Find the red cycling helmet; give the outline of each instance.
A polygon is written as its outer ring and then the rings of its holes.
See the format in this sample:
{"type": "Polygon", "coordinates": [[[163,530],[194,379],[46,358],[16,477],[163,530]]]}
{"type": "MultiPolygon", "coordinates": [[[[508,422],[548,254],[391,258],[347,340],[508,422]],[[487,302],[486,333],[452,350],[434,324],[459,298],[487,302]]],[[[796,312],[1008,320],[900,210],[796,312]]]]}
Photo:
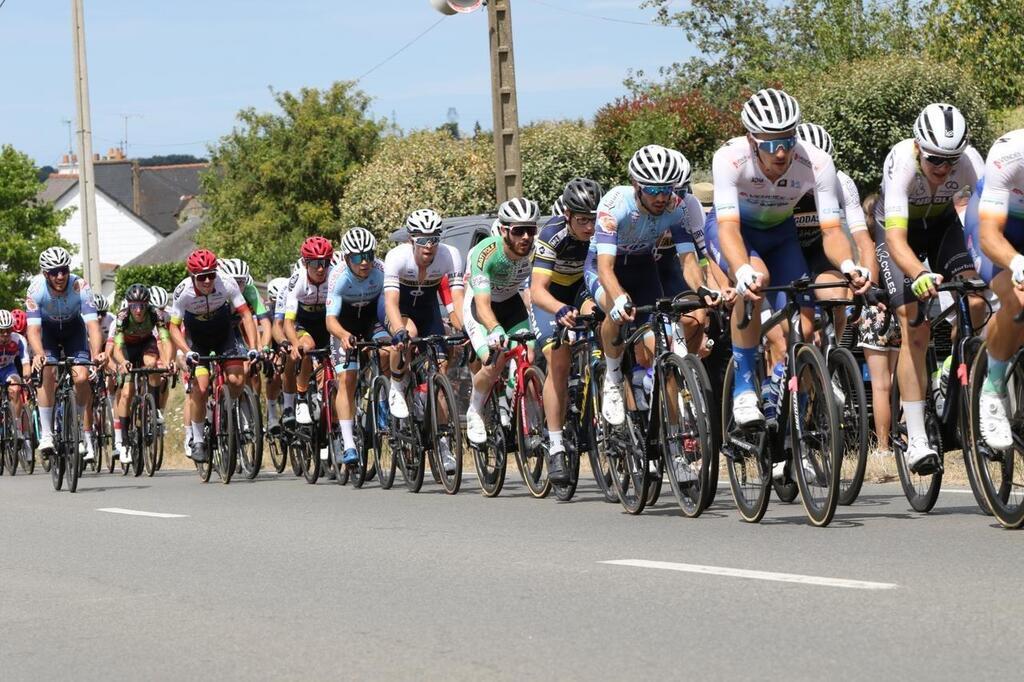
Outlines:
{"type": "Polygon", "coordinates": [[[190,254],[186,261],[186,265],[187,269],[190,274],[196,274],[205,272],[216,271],[218,262],[217,257],[213,252],[206,249],[197,249],[190,254]]]}
{"type": "Polygon", "coordinates": [[[27,326],[27,315],[25,311],[17,308],[10,311],[14,323],[13,326],[13,331],[22,335],[25,331],[27,326]]]}
{"type": "Polygon", "coordinates": [[[333,255],[334,251],[331,242],[327,239],[321,236],[313,236],[306,239],[301,246],[300,253],[303,258],[308,260],[317,259],[330,259],[333,255]]]}

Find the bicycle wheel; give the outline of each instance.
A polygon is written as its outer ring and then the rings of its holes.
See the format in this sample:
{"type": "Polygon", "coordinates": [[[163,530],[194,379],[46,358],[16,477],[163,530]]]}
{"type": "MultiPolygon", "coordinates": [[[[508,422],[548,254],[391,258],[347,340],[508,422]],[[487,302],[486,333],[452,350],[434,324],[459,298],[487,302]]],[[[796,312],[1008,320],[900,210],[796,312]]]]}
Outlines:
{"type": "MultiPolygon", "coordinates": [[[[905,456],[908,442],[906,425],[904,421],[900,393],[898,371],[894,371],[890,399],[890,406],[892,413],[892,431],[891,440],[901,486],[913,510],[924,513],[930,511],[935,503],[941,488],[942,472],[941,467],[937,472],[923,476],[912,473],[906,463],[905,456]]],[[[943,456],[943,446],[939,425],[931,395],[930,368],[926,388],[925,425],[929,443],[939,455],[940,463],[943,456]]]]}
{"type": "Polygon", "coordinates": [[[431,377],[428,395],[433,397],[430,407],[430,429],[435,460],[440,460],[439,473],[445,492],[451,495],[458,493],[461,487],[463,463],[462,431],[459,421],[459,412],[452,387],[447,377],[440,373],[436,373],[431,377]],[[448,471],[448,463],[452,471],[448,471]]]}
{"type": "MultiPolygon", "coordinates": [[[[989,517],[993,515],[984,493],[974,449],[975,440],[971,436],[971,400],[970,393],[971,369],[979,352],[983,350],[983,340],[979,337],[974,337],[960,344],[961,367],[954,368],[958,377],[962,376],[967,378],[967,385],[957,382],[950,382],[945,399],[950,400],[952,391],[956,392],[958,402],[956,424],[969,485],[980,510],[989,517]]],[[[984,372],[987,373],[987,352],[986,357],[986,366],[984,372]]]]}
{"type": "Polygon", "coordinates": [[[214,467],[214,456],[216,453],[215,440],[211,434],[213,414],[208,414],[204,424],[204,440],[206,444],[207,458],[205,462],[193,462],[200,477],[201,482],[205,483],[209,481],[214,467]]]}
{"type": "Polygon", "coordinates": [[[370,464],[370,454],[372,447],[372,435],[373,419],[371,403],[371,396],[372,380],[368,382],[366,372],[360,371],[354,393],[355,411],[353,422],[353,432],[358,458],[357,464],[347,466],[353,488],[361,488],[367,477],[367,471],[370,464]]]}
{"type": "Polygon", "coordinates": [[[106,436],[105,441],[106,461],[107,473],[113,473],[115,466],[115,458],[112,447],[114,434],[113,421],[113,412],[109,401],[105,401],[105,409],[102,411],[103,429],[106,436]]]}
{"type": "Polygon", "coordinates": [[[397,438],[392,440],[392,446],[397,445],[396,457],[398,469],[401,473],[407,489],[411,492],[419,492],[422,486],[426,469],[426,462],[428,454],[424,446],[420,424],[415,421],[412,410],[414,404],[416,387],[412,381],[407,383],[405,396],[406,404],[411,407],[409,417],[396,421],[395,431],[397,438]]]}
{"type": "Polygon", "coordinates": [[[246,385],[235,402],[235,413],[234,417],[236,426],[238,459],[243,473],[248,480],[252,480],[258,476],[262,465],[262,427],[259,400],[250,386],[246,385]]]}
{"type": "Polygon", "coordinates": [[[65,475],[66,465],[64,454],[64,447],[61,441],[63,434],[63,406],[59,405],[54,407],[53,418],[53,429],[52,436],[54,443],[54,449],[48,459],[50,466],[51,481],[53,486],[56,491],[61,491],[63,484],[65,475]]]}
{"type": "Polygon", "coordinates": [[[682,358],[702,388],[702,393],[694,395],[700,402],[707,422],[706,428],[709,441],[707,450],[709,462],[707,483],[705,487],[706,499],[704,505],[705,509],[714,502],[717,492],[719,472],[719,454],[721,450],[721,437],[720,412],[715,407],[714,392],[709,374],[703,362],[697,355],[688,354],[682,358]]]}
{"type": "Polygon", "coordinates": [[[539,368],[531,366],[525,370],[521,392],[514,407],[514,426],[517,444],[515,458],[522,478],[532,496],[536,498],[544,498],[550,493],[551,484],[545,473],[545,463],[547,450],[544,440],[544,416],[543,395],[544,375],[539,368]]]}
{"type": "Polygon", "coordinates": [[[868,441],[868,423],[866,394],[862,375],[859,367],[851,352],[845,348],[837,348],[829,353],[827,365],[839,415],[840,445],[842,456],[838,504],[850,505],[857,499],[863,483],[867,461],[868,441]]]}
{"type": "MultiPolygon", "coordinates": [[[[140,416],[139,422],[140,428],[138,436],[138,452],[141,456],[141,463],[148,477],[152,477],[157,469],[157,456],[156,443],[157,439],[156,410],[156,405],[152,394],[148,392],[141,398],[139,406],[140,416]]],[[[140,465],[136,464],[136,468],[140,465]]]]}
{"type": "Polygon", "coordinates": [[[710,421],[704,410],[703,387],[694,373],[679,356],[670,355],[659,361],[657,375],[659,379],[659,442],[671,488],[684,515],[691,518],[699,517],[708,500],[707,489],[712,449],[708,431],[710,421]]]}
{"type": "Polygon", "coordinates": [[[824,361],[818,349],[811,344],[799,344],[795,350],[790,417],[794,467],[803,505],[808,517],[815,526],[826,526],[832,521],[839,498],[842,469],[843,444],[840,440],[839,419],[835,394],[824,361]]]}
{"type": "Polygon", "coordinates": [[[76,493],[78,483],[83,467],[83,460],[79,450],[79,445],[83,440],[77,410],[77,405],[74,390],[70,389],[63,399],[63,415],[61,427],[61,437],[64,454],[62,459],[66,460],[66,470],[65,474],[69,492],[76,493]]]}
{"type": "Polygon", "coordinates": [[[14,432],[15,424],[12,407],[9,402],[3,401],[3,412],[0,416],[0,460],[0,475],[6,468],[8,475],[15,476],[17,465],[17,443],[14,432]]]}
{"type": "MultiPolygon", "coordinates": [[[[730,359],[726,372],[723,390],[721,421],[723,426],[722,453],[726,460],[731,491],[738,510],[744,521],[757,524],[763,517],[768,507],[771,474],[770,467],[766,462],[767,434],[764,429],[742,431],[735,426],[732,405],[735,366],[730,359]]],[[[761,381],[759,375],[755,381],[761,381]]]]}
{"type": "Polygon", "coordinates": [[[588,447],[588,456],[595,481],[604,496],[606,502],[613,503],[619,501],[612,482],[613,470],[610,462],[607,457],[604,445],[606,437],[604,423],[600,416],[600,394],[597,389],[603,381],[604,365],[601,361],[590,364],[589,381],[584,381],[585,391],[585,407],[583,425],[585,430],[588,447]]]}
{"type": "Polygon", "coordinates": [[[476,470],[483,494],[488,497],[493,497],[499,494],[504,484],[507,465],[506,429],[501,424],[496,394],[493,389],[486,401],[483,414],[484,423],[489,425],[487,441],[479,445],[472,445],[476,470]]]}
{"type": "MultiPolygon", "coordinates": [[[[612,483],[619,502],[629,514],[640,514],[646,505],[648,492],[649,468],[643,432],[637,439],[637,429],[634,424],[632,412],[627,409],[623,423],[617,426],[610,424],[600,416],[605,434],[603,445],[604,455],[612,468],[612,483]]],[[[603,383],[597,387],[598,395],[603,393],[603,383]]],[[[624,382],[623,389],[629,386],[624,382]]]]}
{"type": "Polygon", "coordinates": [[[1024,481],[1020,475],[1024,470],[1024,358],[1019,351],[1012,359],[1006,374],[1009,408],[1007,412],[1013,433],[1014,446],[1006,452],[995,451],[987,445],[981,435],[979,404],[981,391],[987,372],[987,352],[981,350],[976,355],[969,382],[969,439],[972,443],[971,451],[980,489],[989,512],[1006,528],[1016,529],[1024,525],[1024,481]]]}
{"type": "Polygon", "coordinates": [[[235,418],[235,412],[232,408],[230,395],[229,397],[226,387],[216,408],[219,412],[218,425],[218,447],[219,457],[217,471],[222,483],[229,484],[234,473],[237,463],[237,424],[235,418]]]}
{"type": "Polygon", "coordinates": [[[279,474],[283,472],[288,463],[288,459],[287,448],[280,437],[268,434],[266,435],[267,441],[267,445],[269,449],[271,461],[275,471],[279,474]]]}
{"type": "Polygon", "coordinates": [[[396,460],[391,445],[390,437],[395,421],[389,414],[387,409],[388,389],[388,382],[384,376],[376,376],[372,385],[372,409],[374,426],[373,431],[373,446],[378,478],[382,489],[390,489],[393,484],[396,472],[396,460]]]}

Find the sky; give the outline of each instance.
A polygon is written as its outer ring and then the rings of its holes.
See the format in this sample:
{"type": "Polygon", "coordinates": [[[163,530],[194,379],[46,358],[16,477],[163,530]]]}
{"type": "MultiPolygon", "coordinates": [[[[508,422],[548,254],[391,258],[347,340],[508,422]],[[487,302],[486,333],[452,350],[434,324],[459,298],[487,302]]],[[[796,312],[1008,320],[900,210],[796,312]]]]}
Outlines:
{"type": "MultiPolygon", "coordinates": [[[[134,157],[179,153],[206,155],[207,146],[232,129],[239,109],[276,110],[270,91],[329,86],[334,81],[360,78],[359,86],[373,98],[373,114],[395,120],[404,130],[442,125],[453,107],[462,131],[471,131],[476,121],[491,129],[490,73],[486,10],[447,17],[395,58],[365,74],[442,17],[426,0],[84,0],[94,151],[104,154],[124,138],[124,115],[128,115],[128,153],[134,157]]],[[[591,118],[599,107],[627,93],[622,83],[632,68],[653,72],[693,55],[681,30],[649,24],[654,11],[640,8],[641,0],[511,0],[520,123],[561,118],[591,118]]],[[[0,144],[11,144],[41,165],[55,165],[68,146],[68,119],[75,119],[70,0],[1,0],[0,27],[0,144]]]]}

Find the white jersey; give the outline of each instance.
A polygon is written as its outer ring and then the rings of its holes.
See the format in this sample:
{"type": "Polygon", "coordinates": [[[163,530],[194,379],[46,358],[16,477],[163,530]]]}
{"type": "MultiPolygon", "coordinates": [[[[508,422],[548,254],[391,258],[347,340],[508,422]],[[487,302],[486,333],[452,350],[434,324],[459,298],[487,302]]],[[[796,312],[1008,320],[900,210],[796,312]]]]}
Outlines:
{"type": "Polygon", "coordinates": [[[984,184],[979,203],[979,214],[982,219],[994,219],[1004,225],[1008,217],[1024,221],[1024,129],[1018,129],[1005,134],[995,141],[989,152],[984,171],[984,184]]]}
{"type": "Polygon", "coordinates": [[[116,326],[114,323],[116,317],[109,312],[102,314],[97,313],[97,320],[99,323],[102,338],[109,342],[113,342],[116,326]]]}
{"type": "Polygon", "coordinates": [[[958,163],[953,165],[944,183],[933,190],[920,169],[920,161],[913,137],[897,143],[890,151],[885,160],[880,197],[876,205],[876,220],[887,229],[897,228],[908,229],[913,221],[915,227],[924,227],[928,218],[936,218],[948,211],[956,195],[972,189],[979,179],[970,155],[967,151],[958,163]]]}
{"type": "Polygon", "coordinates": [[[192,321],[200,323],[220,321],[226,315],[247,307],[247,303],[234,280],[217,274],[210,294],[206,295],[197,292],[191,277],[187,277],[175,288],[171,309],[171,324],[179,324],[183,321],[192,321]]]}
{"type": "MultiPolygon", "coordinates": [[[[698,254],[702,257],[706,253],[704,232],[705,222],[705,215],[700,201],[690,192],[677,202],[684,204],[685,212],[685,218],[683,226],[692,237],[697,248],[698,254]]],[[[671,233],[667,230],[662,236],[658,245],[658,257],[667,256],[670,250],[674,254],[676,250],[671,238],[671,233]]]]}
{"type": "Polygon", "coordinates": [[[285,318],[293,320],[298,316],[309,317],[316,315],[326,316],[326,303],[330,290],[330,271],[326,272],[323,282],[317,283],[310,280],[308,276],[308,268],[302,268],[291,277],[285,291],[283,313],[285,318]]]}
{"type": "Polygon", "coordinates": [[[436,289],[444,276],[448,276],[449,286],[453,289],[463,289],[463,263],[460,253],[454,248],[445,244],[440,244],[433,260],[425,269],[421,278],[419,267],[416,262],[412,243],[403,243],[390,250],[384,259],[384,290],[399,290],[406,289],[414,290],[413,296],[423,295],[425,289],[436,289]]]}
{"type": "Polygon", "coordinates": [[[739,220],[743,226],[764,230],[778,226],[792,216],[797,203],[808,191],[813,191],[821,225],[826,228],[840,226],[840,214],[835,166],[830,155],[809,144],[798,141],[793,149],[791,163],[786,172],[773,183],[764,175],[757,160],[755,148],[744,136],[732,139],[716,152],[713,159],[714,203],[717,221],[727,218],[739,220]]]}

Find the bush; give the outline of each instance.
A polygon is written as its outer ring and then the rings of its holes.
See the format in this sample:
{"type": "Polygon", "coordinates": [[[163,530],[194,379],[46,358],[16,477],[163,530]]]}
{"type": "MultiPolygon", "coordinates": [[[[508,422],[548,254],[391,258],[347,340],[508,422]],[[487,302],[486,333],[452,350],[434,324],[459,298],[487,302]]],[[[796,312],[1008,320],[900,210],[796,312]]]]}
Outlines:
{"type": "Polygon", "coordinates": [[[850,175],[861,188],[863,194],[868,194],[880,184],[883,162],[889,150],[895,143],[912,136],[912,125],[922,109],[931,102],[947,102],[959,107],[968,122],[972,143],[984,156],[993,138],[986,102],[980,89],[956,66],[925,61],[913,58],[892,56],[848,63],[831,69],[827,77],[813,78],[791,91],[801,104],[804,120],[824,126],[834,138],[836,166],[850,175]]]}
{"type": "Polygon", "coordinates": [[[521,132],[521,151],[523,171],[522,183],[524,196],[540,203],[542,212],[546,212],[556,197],[560,196],[566,183],[574,177],[586,177],[598,181],[606,188],[616,183],[618,173],[614,173],[593,130],[581,122],[562,121],[538,123],[523,128],[521,132]]]}
{"type": "Polygon", "coordinates": [[[628,98],[621,98],[599,110],[595,117],[595,133],[615,175],[622,181],[626,180],[628,160],[636,150],[647,144],[657,144],[680,150],[695,168],[709,168],[713,154],[728,139],[742,132],[738,111],[721,109],[715,106],[698,90],[683,94],[643,94],[628,98]]]}
{"type": "Polygon", "coordinates": [[[175,287],[188,275],[184,263],[177,262],[150,265],[124,266],[118,268],[115,274],[115,289],[114,300],[118,306],[126,288],[135,283],[141,283],[147,286],[160,286],[167,290],[169,294],[173,294],[175,287]]]}

